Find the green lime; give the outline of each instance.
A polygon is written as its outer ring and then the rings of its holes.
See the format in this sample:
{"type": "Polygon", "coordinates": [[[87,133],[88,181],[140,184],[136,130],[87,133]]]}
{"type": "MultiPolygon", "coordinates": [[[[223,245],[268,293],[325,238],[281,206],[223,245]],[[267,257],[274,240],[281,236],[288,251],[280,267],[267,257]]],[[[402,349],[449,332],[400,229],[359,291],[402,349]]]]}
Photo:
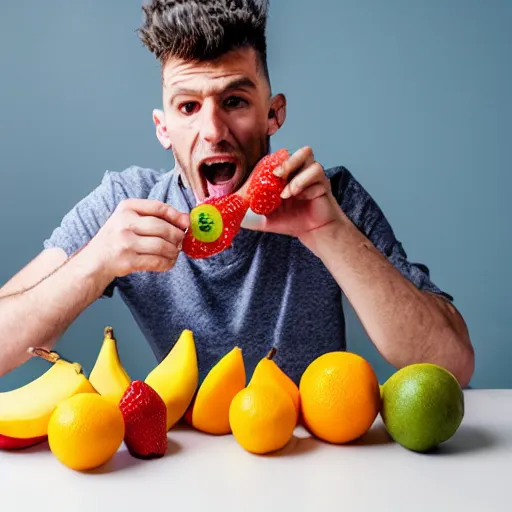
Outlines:
{"type": "Polygon", "coordinates": [[[210,204],[203,204],[196,207],[191,211],[190,222],[193,236],[198,240],[204,242],[214,242],[220,237],[223,231],[223,220],[220,211],[214,206],[210,204]]]}
{"type": "Polygon", "coordinates": [[[395,441],[404,447],[413,451],[424,452],[428,451],[451,438],[457,431],[464,417],[464,397],[463,392],[457,380],[449,371],[435,364],[421,363],[407,366],[393,374],[382,387],[382,399],[381,416],[390,435],[395,441]]]}

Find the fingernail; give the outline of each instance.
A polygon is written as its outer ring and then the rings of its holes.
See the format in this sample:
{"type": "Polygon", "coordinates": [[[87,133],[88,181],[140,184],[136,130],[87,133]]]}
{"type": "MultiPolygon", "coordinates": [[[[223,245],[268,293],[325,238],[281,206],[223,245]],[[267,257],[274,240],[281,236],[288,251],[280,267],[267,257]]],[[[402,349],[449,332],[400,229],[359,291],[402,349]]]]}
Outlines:
{"type": "Polygon", "coordinates": [[[290,197],[290,191],[289,187],[286,187],[281,194],[281,198],[284,199],[286,199],[290,197]]]}
{"type": "Polygon", "coordinates": [[[282,177],[284,173],[284,168],[283,170],[282,166],[278,166],[273,172],[275,176],[280,177],[282,177]]]}

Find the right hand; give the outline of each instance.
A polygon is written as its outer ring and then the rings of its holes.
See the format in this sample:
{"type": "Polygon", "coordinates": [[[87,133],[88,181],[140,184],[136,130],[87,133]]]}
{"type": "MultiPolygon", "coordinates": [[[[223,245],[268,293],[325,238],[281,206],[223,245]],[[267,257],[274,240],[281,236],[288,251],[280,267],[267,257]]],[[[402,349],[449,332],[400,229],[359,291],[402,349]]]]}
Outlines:
{"type": "Polygon", "coordinates": [[[158,200],[140,199],[127,199],[120,202],[113,213],[90,242],[87,247],[87,252],[95,258],[100,267],[110,278],[121,277],[136,271],[148,271],[163,272],[173,268],[177,260],[186,229],[189,225],[189,215],[178,211],[171,206],[158,200]]]}

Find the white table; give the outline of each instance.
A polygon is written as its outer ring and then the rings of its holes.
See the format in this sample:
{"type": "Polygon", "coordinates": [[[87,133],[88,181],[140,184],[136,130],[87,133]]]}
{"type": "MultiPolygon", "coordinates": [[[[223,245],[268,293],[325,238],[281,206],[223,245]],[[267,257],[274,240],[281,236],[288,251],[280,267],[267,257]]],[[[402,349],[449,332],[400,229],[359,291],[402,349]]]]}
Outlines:
{"type": "Polygon", "coordinates": [[[410,452],[389,441],[379,416],[369,433],[359,442],[349,446],[333,446],[314,440],[299,426],[292,442],[277,456],[254,456],[244,451],[231,436],[213,437],[182,427],[169,433],[169,453],[164,458],[144,461],[132,458],[123,445],[111,461],[101,469],[89,474],[75,472],[61,465],[48,450],[47,443],[15,453],[0,452],[0,509],[7,512],[26,509],[33,511],[102,511],[187,512],[199,510],[240,511],[322,511],[464,512],[475,511],[496,512],[512,510],[512,441],[512,390],[470,390],[465,392],[467,414],[457,434],[435,454],[425,455],[410,452]]]}

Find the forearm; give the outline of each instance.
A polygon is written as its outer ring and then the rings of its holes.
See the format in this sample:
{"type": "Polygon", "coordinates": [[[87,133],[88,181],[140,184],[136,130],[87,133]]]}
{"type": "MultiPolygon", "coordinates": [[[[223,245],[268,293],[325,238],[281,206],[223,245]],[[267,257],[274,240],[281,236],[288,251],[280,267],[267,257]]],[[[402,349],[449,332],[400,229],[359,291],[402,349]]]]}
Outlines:
{"type": "Polygon", "coordinates": [[[432,362],[447,368],[457,377],[462,386],[467,386],[474,369],[474,356],[465,323],[453,305],[441,298],[420,290],[400,273],[350,221],[347,217],[343,216],[333,225],[319,230],[309,240],[315,253],[323,262],[343,291],[356,312],[369,337],[382,355],[389,363],[398,368],[417,362],[432,362]]]}
{"type": "Polygon", "coordinates": [[[0,376],[4,375],[27,360],[30,356],[27,350],[31,347],[42,347],[51,348],[78,315],[100,296],[110,281],[109,277],[103,274],[84,250],[70,259],[56,271],[35,286],[23,292],[0,298],[0,376]]]}

